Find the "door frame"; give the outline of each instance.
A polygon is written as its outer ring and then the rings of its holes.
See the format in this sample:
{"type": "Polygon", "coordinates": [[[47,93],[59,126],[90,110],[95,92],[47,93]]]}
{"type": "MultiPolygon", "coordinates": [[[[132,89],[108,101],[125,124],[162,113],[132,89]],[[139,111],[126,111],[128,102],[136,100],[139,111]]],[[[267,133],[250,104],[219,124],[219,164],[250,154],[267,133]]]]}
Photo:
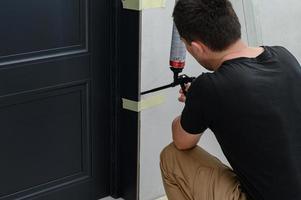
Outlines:
{"type": "Polygon", "coordinates": [[[91,119],[92,139],[92,146],[94,154],[92,156],[94,163],[93,162],[92,172],[95,178],[94,183],[94,191],[95,199],[99,199],[104,197],[110,195],[110,175],[111,169],[110,156],[110,144],[112,132],[110,121],[112,108],[111,101],[113,100],[111,96],[111,84],[114,82],[112,78],[112,70],[111,72],[112,64],[110,58],[114,47],[110,45],[115,39],[111,34],[111,25],[110,21],[112,17],[112,12],[113,8],[109,1],[102,0],[102,1],[95,0],[89,1],[90,17],[89,23],[90,29],[89,40],[91,55],[91,77],[91,89],[94,93],[92,95],[90,104],[92,113],[91,119]],[[102,111],[100,112],[93,112],[95,111],[102,111]],[[100,118],[101,122],[98,121],[100,118]]]}
{"type": "Polygon", "coordinates": [[[110,195],[115,198],[121,197],[126,200],[134,200],[139,199],[139,155],[140,113],[126,110],[122,108],[122,98],[129,99],[135,101],[140,101],[140,55],[141,45],[140,41],[141,23],[141,11],[123,9],[121,0],[114,0],[109,2],[111,8],[110,19],[111,26],[109,30],[110,40],[110,61],[111,87],[110,91],[111,107],[111,115],[110,119],[111,123],[110,152],[111,163],[110,184],[110,195]]]}

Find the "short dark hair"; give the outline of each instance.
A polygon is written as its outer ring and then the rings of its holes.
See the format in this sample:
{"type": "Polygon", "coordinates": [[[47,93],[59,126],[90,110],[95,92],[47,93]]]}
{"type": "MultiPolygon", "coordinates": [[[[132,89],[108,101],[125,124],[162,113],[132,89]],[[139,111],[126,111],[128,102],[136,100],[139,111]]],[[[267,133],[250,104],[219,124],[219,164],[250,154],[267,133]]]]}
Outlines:
{"type": "Polygon", "coordinates": [[[234,43],[241,38],[241,25],[237,16],[229,0],[179,0],[176,5],[173,13],[174,21],[182,38],[184,38],[187,42],[191,42],[197,40],[201,41],[213,51],[222,51],[226,49],[234,43]]]}

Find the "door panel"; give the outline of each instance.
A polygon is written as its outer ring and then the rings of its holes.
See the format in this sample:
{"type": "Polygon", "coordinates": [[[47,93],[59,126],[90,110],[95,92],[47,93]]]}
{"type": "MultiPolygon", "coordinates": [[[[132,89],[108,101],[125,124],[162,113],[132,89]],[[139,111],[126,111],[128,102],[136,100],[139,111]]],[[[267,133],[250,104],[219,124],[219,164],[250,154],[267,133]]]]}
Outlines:
{"type": "Polygon", "coordinates": [[[86,10],[87,6],[87,0],[54,0],[50,1],[46,0],[42,1],[36,0],[18,1],[20,0],[2,0],[0,4],[1,11],[0,16],[2,31],[0,33],[1,42],[0,57],[1,64],[6,61],[12,61],[17,62],[23,59],[32,59],[37,56],[45,57],[54,56],[60,56],[60,53],[69,54],[73,51],[86,50],[87,42],[87,16],[88,14],[86,10]]]}
{"type": "Polygon", "coordinates": [[[100,97],[99,88],[108,88],[108,85],[96,85],[109,74],[93,73],[99,70],[105,71],[106,66],[102,61],[101,52],[107,50],[105,44],[97,43],[98,47],[95,47],[94,41],[101,41],[101,30],[105,29],[105,24],[97,12],[102,13],[100,8],[95,8],[96,0],[29,0],[25,1],[13,0],[1,0],[0,5],[0,22],[2,29],[0,33],[0,161],[0,200],[23,199],[48,200],[94,200],[106,195],[108,190],[105,186],[108,181],[107,171],[109,162],[106,150],[103,146],[109,139],[109,127],[103,124],[100,119],[103,115],[108,116],[107,109],[97,103],[100,97]],[[94,23],[103,27],[95,28],[94,23]]]}
{"type": "Polygon", "coordinates": [[[21,191],[34,189],[35,190],[39,187],[43,189],[68,181],[76,182],[79,178],[82,179],[90,176],[89,157],[90,151],[87,144],[88,138],[86,127],[87,112],[86,97],[86,88],[84,84],[83,86],[75,86],[49,91],[30,92],[30,93],[14,95],[1,99],[0,116],[0,120],[2,124],[1,131],[1,137],[5,139],[0,141],[0,157],[7,162],[2,162],[0,183],[1,187],[1,196],[4,196],[21,191]],[[11,177],[18,177],[18,181],[11,182],[11,177]]]}

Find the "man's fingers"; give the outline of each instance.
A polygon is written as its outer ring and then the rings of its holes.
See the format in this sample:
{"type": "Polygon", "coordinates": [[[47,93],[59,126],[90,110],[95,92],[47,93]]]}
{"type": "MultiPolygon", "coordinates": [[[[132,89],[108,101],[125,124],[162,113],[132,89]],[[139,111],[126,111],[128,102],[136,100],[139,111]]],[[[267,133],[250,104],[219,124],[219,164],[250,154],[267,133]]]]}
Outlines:
{"type": "Polygon", "coordinates": [[[185,95],[181,95],[178,99],[180,103],[181,101],[183,104],[186,100],[186,99],[185,95]]]}
{"type": "Polygon", "coordinates": [[[184,94],[183,89],[182,91],[182,87],[179,91],[180,94],[184,94]]]}
{"type": "MultiPolygon", "coordinates": [[[[180,88],[179,93],[180,93],[180,97],[178,99],[180,102],[185,103],[186,99],[186,97],[184,93],[182,88],[180,88]]],[[[189,83],[187,84],[185,84],[185,91],[187,92],[191,84],[189,83]]]]}

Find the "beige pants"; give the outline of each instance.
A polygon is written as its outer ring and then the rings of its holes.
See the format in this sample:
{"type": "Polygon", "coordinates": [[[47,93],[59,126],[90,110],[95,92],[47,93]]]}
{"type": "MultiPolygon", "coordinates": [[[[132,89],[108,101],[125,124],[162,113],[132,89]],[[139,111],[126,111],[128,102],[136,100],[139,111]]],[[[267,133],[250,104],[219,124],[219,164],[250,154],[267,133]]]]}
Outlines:
{"type": "Polygon", "coordinates": [[[183,151],[177,150],[173,143],[171,144],[162,151],[160,164],[165,191],[169,200],[246,200],[246,196],[240,189],[240,184],[234,172],[215,157],[210,154],[200,147],[196,147],[191,150],[183,151]]]}

